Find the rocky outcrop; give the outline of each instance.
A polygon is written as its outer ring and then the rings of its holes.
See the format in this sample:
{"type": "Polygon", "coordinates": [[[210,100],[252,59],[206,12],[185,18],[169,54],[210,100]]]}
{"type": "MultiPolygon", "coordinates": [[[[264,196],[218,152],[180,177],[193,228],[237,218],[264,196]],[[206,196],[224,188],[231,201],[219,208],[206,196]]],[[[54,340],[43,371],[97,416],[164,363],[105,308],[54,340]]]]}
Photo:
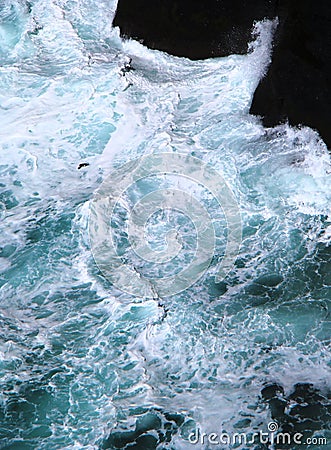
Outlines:
{"type": "MultiPolygon", "coordinates": [[[[314,432],[318,432],[318,435],[322,436],[328,428],[331,418],[331,410],[330,391],[325,397],[312,383],[299,383],[295,384],[290,394],[286,395],[282,386],[273,383],[264,387],[261,392],[261,400],[269,405],[272,419],[275,420],[279,427],[281,432],[287,433],[292,437],[290,442],[293,442],[293,436],[297,433],[301,434],[301,441],[305,442],[314,435],[314,432]]],[[[290,444],[281,447],[290,450],[294,446],[290,444]]]]}
{"type": "Polygon", "coordinates": [[[120,27],[122,36],[131,37],[141,41],[148,47],[165,51],[173,55],[188,57],[192,59],[200,59],[218,56],[223,56],[235,53],[243,54],[247,52],[247,46],[251,38],[251,32],[254,21],[267,17],[274,18],[276,13],[277,0],[210,0],[206,1],[196,0],[119,0],[118,6],[113,25],[120,27]]]}
{"type": "Polygon", "coordinates": [[[150,48],[159,49],[174,55],[198,59],[227,55],[235,53],[242,54],[246,53],[248,43],[251,39],[251,32],[254,20],[279,17],[279,26],[275,36],[273,58],[268,73],[260,83],[255,93],[250,112],[261,117],[265,126],[273,126],[287,121],[292,125],[307,125],[318,130],[327,145],[331,148],[331,90],[330,85],[331,63],[331,13],[330,0],[209,0],[204,2],[200,0],[120,0],[113,24],[120,27],[122,36],[132,37],[141,41],[150,48]]]}
{"type": "Polygon", "coordinates": [[[266,76],[260,83],[255,93],[250,112],[261,116],[265,126],[273,126],[287,121],[292,125],[307,125],[317,130],[327,145],[331,150],[331,9],[329,0],[309,0],[291,1],[281,1],[279,6],[280,24],[275,37],[274,48],[272,63],[266,76]]]}

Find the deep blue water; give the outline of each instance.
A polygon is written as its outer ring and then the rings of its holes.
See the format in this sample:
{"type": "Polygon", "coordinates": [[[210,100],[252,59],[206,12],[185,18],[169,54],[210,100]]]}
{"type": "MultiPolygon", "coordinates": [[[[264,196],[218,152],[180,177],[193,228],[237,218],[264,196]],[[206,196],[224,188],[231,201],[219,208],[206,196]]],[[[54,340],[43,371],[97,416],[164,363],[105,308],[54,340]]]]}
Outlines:
{"type": "MultiPolygon", "coordinates": [[[[230,444],[214,446],[193,446],[187,439],[192,430],[233,433],[265,430],[272,419],[284,428],[304,433],[303,445],[291,444],[288,448],[329,448],[305,444],[307,437],[330,437],[330,313],[331,283],[330,155],[315,131],[308,128],[295,129],[285,125],[265,130],[258,119],[248,114],[253,93],[271,58],[272,22],[259,24],[247,55],[194,62],[150,50],[135,41],[121,41],[118,30],[111,27],[115,6],[107,1],[41,0],[37,1],[0,0],[0,237],[0,449],[91,449],[110,448],[151,449],[232,448],[230,444]],[[191,156],[212,167],[231,190],[241,215],[242,239],[234,263],[223,278],[214,278],[225,252],[224,213],[203,189],[187,178],[170,176],[132,185],[124,203],[118,205],[111,223],[119,252],[142,278],[178,274],[191,258],[197,233],[193,222],[181,210],[173,213],[166,208],[152,216],[145,238],[153,251],[165,252],[165,235],[175,228],[181,236],[183,254],[156,270],[152,262],[136,261],[128,249],[125,209],[132,201],[158,189],[174,186],[182,192],[189,191],[209,212],[216,234],[214,250],[198,281],[170,296],[160,289],[150,296],[139,287],[133,296],[128,285],[137,286],[136,279],[124,278],[129,288],[125,293],[101,271],[91,250],[89,213],[95,193],[118,176],[121,165],[135,158],[159,153],[191,156]],[[265,386],[276,385],[276,396],[261,393],[265,386]],[[133,70],[123,72],[131,57],[133,70]],[[89,163],[78,171],[79,163],[89,163]]],[[[277,448],[266,446],[242,445],[236,448],[277,448]]]]}

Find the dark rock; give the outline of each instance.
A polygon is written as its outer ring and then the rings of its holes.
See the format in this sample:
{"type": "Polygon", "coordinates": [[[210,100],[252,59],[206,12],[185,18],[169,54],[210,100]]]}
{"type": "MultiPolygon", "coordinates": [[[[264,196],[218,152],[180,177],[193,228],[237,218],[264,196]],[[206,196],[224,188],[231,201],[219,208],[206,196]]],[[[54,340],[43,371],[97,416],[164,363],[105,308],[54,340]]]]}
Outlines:
{"type": "Polygon", "coordinates": [[[146,435],[140,436],[137,440],[135,444],[129,445],[127,446],[127,450],[156,450],[158,445],[158,440],[155,436],[147,434],[146,435]]]}
{"type": "Polygon", "coordinates": [[[290,394],[289,399],[294,401],[298,403],[310,403],[314,402],[315,403],[320,402],[323,398],[314,387],[313,384],[307,383],[297,383],[294,387],[294,391],[290,394]]]}
{"type": "Polygon", "coordinates": [[[274,49],[271,66],[266,76],[260,83],[255,93],[250,112],[256,115],[262,116],[263,124],[269,127],[288,121],[290,125],[306,125],[317,130],[329,148],[331,148],[331,92],[330,85],[331,63],[331,9],[329,0],[316,1],[312,0],[280,0],[279,8],[280,24],[275,36],[274,49]]]}
{"type": "Polygon", "coordinates": [[[84,168],[89,166],[89,163],[83,162],[84,163],[80,163],[77,168],[79,170],[82,168],[84,168]]]}
{"type": "Polygon", "coordinates": [[[266,386],[262,389],[261,394],[264,400],[269,400],[275,397],[280,393],[280,394],[284,394],[284,390],[283,387],[278,384],[274,383],[275,384],[270,384],[266,386]]]}
{"type": "MultiPolygon", "coordinates": [[[[313,384],[307,383],[299,383],[294,386],[293,391],[286,397],[283,387],[277,384],[272,384],[268,385],[262,389],[261,394],[262,400],[267,403],[270,409],[272,419],[278,423],[282,432],[292,435],[296,433],[302,433],[303,437],[303,443],[307,438],[312,436],[315,431],[319,431],[322,433],[329,428],[331,417],[331,404],[328,396],[324,396],[313,384]]],[[[284,450],[294,448],[290,446],[283,446],[284,450]]]]}
{"type": "Polygon", "coordinates": [[[125,63],[125,65],[121,68],[120,73],[121,71],[122,76],[125,76],[125,74],[131,71],[132,71],[136,70],[131,66],[132,60],[132,58],[130,58],[129,62],[125,63]]]}
{"type": "Polygon", "coordinates": [[[174,412],[166,412],[159,410],[155,411],[146,412],[138,417],[136,420],[135,429],[127,430],[113,430],[108,437],[103,443],[101,448],[103,449],[150,450],[155,450],[160,447],[160,444],[165,442],[169,443],[178,432],[180,427],[184,424],[185,418],[181,414],[174,412]]]}
{"type": "Polygon", "coordinates": [[[165,51],[173,55],[187,57],[193,59],[200,59],[218,56],[223,56],[235,53],[243,54],[247,52],[248,43],[251,39],[251,33],[254,21],[266,18],[275,18],[278,0],[208,0],[203,2],[199,0],[119,0],[118,6],[113,24],[120,27],[122,36],[134,38],[141,41],[148,47],[165,51]]]}
{"type": "Polygon", "coordinates": [[[160,428],[161,426],[161,421],[159,417],[152,413],[147,413],[147,414],[137,420],[136,425],[136,431],[140,434],[144,433],[151,430],[156,430],[160,428]]]}
{"type": "Polygon", "coordinates": [[[285,416],[285,411],[287,404],[286,400],[279,398],[274,398],[269,401],[269,406],[271,413],[272,418],[277,418],[278,421],[284,420],[285,416]]]}
{"type": "Polygon", "coordinates": [[[251,37],[253,22],[265,18],[279,18],[279,26],[275,37],[272,63],[266,76],[260,83],[255,93],[250,112],[261,117],[265,126],[270,127],[287,121],[292,125],[307,125],[318,131],[329,148],[331,148],[331,92],[330,85],[331,63],[331,9],[329,0],[210,0],[203,2],[199,0],[119,0],[118,9],[113,24],[120,27],[122,36],[138,39],[150,48],[162,50],[174,55],[198,59],[219,56],[226,56],[234,53],[245,54],[251,37]]]}

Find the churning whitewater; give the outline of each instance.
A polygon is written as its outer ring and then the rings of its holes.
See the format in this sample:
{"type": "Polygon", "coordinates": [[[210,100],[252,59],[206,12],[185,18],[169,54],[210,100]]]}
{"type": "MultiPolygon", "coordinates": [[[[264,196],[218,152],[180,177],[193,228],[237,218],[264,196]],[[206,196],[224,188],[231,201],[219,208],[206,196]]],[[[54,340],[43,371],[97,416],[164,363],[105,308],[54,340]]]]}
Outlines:
{"type": "MultiPolygon", "coordinates": [[[[111,25],[116,5],[110,2],[89,0],[0,0],[0,111],[1,117],[0,242],[0,449],[141,449],[274,448],[271,443],[253,444],[193,442],[197,435],[268,432],[271,421],[286,431],[303,433],[302,444],[292,443],[285,448],[319,448],[307,442],[309,438],[330,438],[330,315],[331,282],[330,155],[315,131],[304,127],[297,129],[285,125],[265,130],[258,119],[248,113],[255,88],[271,60],[272,36],[278,21],[257,23],[247,55],[194,61],[151,50],[136,41],[122,40],[111,25]],[[160,280],[163,276],[150,259],[147,263],[127,251],[130,241],[126,224],[128,204],[158,189],[174,189],[194,194],[215,225],[215,245],[202,274],[187,287],[174,291],[160,290],[153,295],[122,289],[105,275],[91,247],[91,208],[97,191],[124,164],[140,157],[158,154],[175,154],[195,158],[218,173],[231,191],[240,212],[241,233],[235,261],[221,280],[215,277],[226,251],[226,213],[200,184],[173,174],[160,180],[155,177],[132,186],[114,210],[111,225],[119,254],[142,280],[151,273],[160,280]]],[[[171,233],[177,232],[183,252],[172,260],[164,259],[166,275],[178,275],[191,260],[198,232],[188,211],[172,211],[167,207],[153,210],[144,238],[153,251],[164,252],[171,233]]]]}

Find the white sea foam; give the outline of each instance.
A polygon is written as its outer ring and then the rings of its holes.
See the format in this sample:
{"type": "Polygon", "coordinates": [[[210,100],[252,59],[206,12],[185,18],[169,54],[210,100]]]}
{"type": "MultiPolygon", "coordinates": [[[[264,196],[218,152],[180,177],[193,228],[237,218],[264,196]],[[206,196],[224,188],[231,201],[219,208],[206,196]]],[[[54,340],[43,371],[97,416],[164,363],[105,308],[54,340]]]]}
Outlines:
{"type": "MultiPolygon", "coordinates": [[[[252,427],[268,418],[268,411],[258,405],[258,395],[265,382],[279,382],[289,394],[295,382],[311,382],[323,390],[328,383],[328,362],[326,310],[329,297],[328,262],[318,255],[330,243],[330,158],[325,146],[310,128],[295,129],[285,125],[266,130],[248,111],[254,90],[270,61],[271,41],[275,21],[256,24],[257,35],[248,55],[193,62],[148,49],[133,40],[122,41],[110,25],[115,8],[106,2],[34,1],[31,13],[17,1],[13,17],[8,9],[2,10],[3,26],[0,111],[1,181],[3,190],[1,220],[2,259],[1,350],[0,376],[7,382],[11,378],[29,386],[49,375],[54,409],[46,425],[53,433],[39,448],[96,448],[101,439],[119,424],[124,428],[135,422],[129,411],[132,406],[156,407],[189,415],[207,431],[218,429],[221,421],[230,432],[241,417],[250,417],[252,427]],[[87,229],[89,202],[94,191],[111,172],[111,168],[134,157],[165,151],[194,155],[218,170],[235,194],[242,211],[244,238],[237,266],[222,286],[215,283],[212,275],[217,266],[218,254],[204,280],[186,293],[162,301],[138,299],[118,292],[99,275],[90,251],[87,229]],[[119,69],[131,58],[134,70],[123,75],[119,69]],[[59,373],[48,375],[49,366],[59,368],[59,373]],[[90,166],[77,170],[79,162],[88,162],[90,166]]],[[[201,190],[182,180],[179,186],[201,196],[201,190]]],[[[185,450],[187,443],[177,436],[174,445],[185,450]]],[[[162,228],[154,225],[155,239],[162,228]]]]}

